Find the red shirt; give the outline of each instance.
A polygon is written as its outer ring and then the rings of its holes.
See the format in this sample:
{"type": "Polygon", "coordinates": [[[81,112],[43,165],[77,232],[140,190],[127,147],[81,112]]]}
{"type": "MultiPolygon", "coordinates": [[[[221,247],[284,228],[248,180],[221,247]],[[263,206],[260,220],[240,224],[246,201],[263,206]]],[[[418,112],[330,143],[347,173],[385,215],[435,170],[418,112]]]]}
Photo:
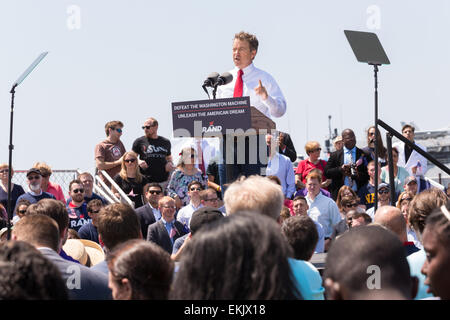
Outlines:
{"type": "Polygon", "coordinates": [[[306,177],[311,170],[315,169],[319,169],[322,173],[322,181],[324,181],[327,179],[324,172],[325,167],[327,162],[323,160],[318,160],[317,164],[313,164],[309,159],[306,159],[301,161],[298,165],[296,172],[296,174],[301,175],[301,179],[304,184],[306,184],[306,177]]]}
{"type": "Polygon", "coordinates": [[[49,180],[48,184],[46,192],[47,192],[55,196],[56,199],[62,201],[65,205],[66,203],[66,202],[61,186],[55,183],[51,183],[49,180]]]}

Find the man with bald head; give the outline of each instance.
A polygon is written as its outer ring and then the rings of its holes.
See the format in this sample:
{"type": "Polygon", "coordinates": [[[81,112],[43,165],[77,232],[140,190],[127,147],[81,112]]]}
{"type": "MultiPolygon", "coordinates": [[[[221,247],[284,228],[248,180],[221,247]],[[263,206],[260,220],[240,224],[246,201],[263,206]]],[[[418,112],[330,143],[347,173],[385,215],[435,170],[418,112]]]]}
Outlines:
{"type": "Polygon", "coordinates": [[[402,242],[404,246],[406,257],[413,253],[420,250],[412,242],[408,242],[407,237],[407,227],[405,219],[400,209],[388,205],[380,207],[375,214],[374,222],[381,225],[392,232],[397,235],[402,242]]]}
{"type": "Polygon", "coordinates": [[[334,200],[336,200],[339,189],[344,185],[351,187],[356,192],[363,186],[367,184],[369,177],[367,170],[368,156],[364,151],[356,147],[356,138],[352,129],[345,129],[342,133],[342,137],[344,145],[343,149],[331,153],[330,157],[325,168],[325,176],[331,178],[332,182],[329,189],[334,200]]]}

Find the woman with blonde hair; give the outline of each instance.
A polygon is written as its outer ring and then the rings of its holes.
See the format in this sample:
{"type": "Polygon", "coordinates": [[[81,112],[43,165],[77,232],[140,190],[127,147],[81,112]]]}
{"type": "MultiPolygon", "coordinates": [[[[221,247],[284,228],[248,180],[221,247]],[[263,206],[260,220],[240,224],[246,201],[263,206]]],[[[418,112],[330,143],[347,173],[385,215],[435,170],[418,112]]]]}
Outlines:
{"type": "Polygon", "coordinates": [[[331,179],[327,179],[324,172],[327,162],[320,159],[321,149],[320,144],[315,141],[308,141],[305,146],[305,150],[308,156],[308,159],[303,160],[299,163],[296,171],[295,178],[296,186],[301,189],[304,189],[306,185],[306,177],[311,170],[315,169],[319,169],[322,173],[322,182],[320,186],[322,188],[327,188],[331,183],[331,179]]]}
{"type": "MultiPolygon", "coordinates": [[[[9,169],[9,165],[3,162],[0,166],[0,202],[3,206],[8,213],[8,189],[9,169]]],[[[11,205],[13,210],[17,200],[21,195],[25,193],[24,189],[20,185],[14,184],[11,180],[11,205]]],[[[14,175],[14,171],[11,167],[11,179],[14,175]]]]}
{"type": "Polygon", "coordinates": [[[204,190],[207,186],[207,177],[203,175],[199,169],[195,167],[196,154],[195,150],[191,147],[184,147],[180,153],[180,158],[178,162],[177,168],[172,172],[167,188],[169,196],[175,199],[177,207],[185,206],[189,203],[190,199],[188,195],[188,186],[190,182],[195,181],[200,182],[204,190]]]}
{"type": "MultiPolygon", "coordinates": [[[[138,155],[132,151],[128,151],[123,155],[121,163],[121,169],[119,173],[113,178],[116,183],[135,205],[135,209],[141,207],[145,202],[143,199],[143,188],[148,182],[146,178],[140,173],[138,162],[138,155]]],[[[113,185],[111,189],[119,199],[120,195],[117,190],[113,185]]]]}
{"type": "Polygon", "coordinates": [[[66,205],[66,201],[64,196],[63,191],[60,185],[49,181],[51,174],[52,176],[52,171],[51,167],[44,162],[36,162],[33,166],[33,168],[36,168],[40,170],[42,178],[41,179],[41,188],[43,192],[47,192],[54,195],[56,199],[62,201],[66,205]]]}

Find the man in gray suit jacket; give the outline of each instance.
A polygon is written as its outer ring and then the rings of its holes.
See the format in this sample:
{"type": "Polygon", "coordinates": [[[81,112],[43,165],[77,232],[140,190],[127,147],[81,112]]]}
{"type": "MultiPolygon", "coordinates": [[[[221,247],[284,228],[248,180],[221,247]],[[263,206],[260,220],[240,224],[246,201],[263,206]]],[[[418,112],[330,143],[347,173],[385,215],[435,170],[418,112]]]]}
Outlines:
{"type": "Polygon", "coordinates": [[[56,266],[66,284],[69,294],[69,299],[80,300],[104,300],[112,298],[111,291],[108,287],[108,276],[91,270],[83,265],[73,262],[68,261],[60,257],[58,253],[61,244],[58,226],[55,220],[45,215],[32,215],[23,217],[14,227],[12,238],[14,240],[19,240],[27,242],[34,246],[50,261],[56,266]]]}
{"type": "Polygon", "coordinates": [[[176,212],[175,200],[167,196],[162,198],[159,202],[159,207],[161,212],[162,218],[157,222],[152,224],[148,227],[147,240],[153,242],[161,247],[170,254],[172,253],[173,245],[174,241],[187,233],[184,229],[184,225],[175,220],[175,210],[176,212]]]}

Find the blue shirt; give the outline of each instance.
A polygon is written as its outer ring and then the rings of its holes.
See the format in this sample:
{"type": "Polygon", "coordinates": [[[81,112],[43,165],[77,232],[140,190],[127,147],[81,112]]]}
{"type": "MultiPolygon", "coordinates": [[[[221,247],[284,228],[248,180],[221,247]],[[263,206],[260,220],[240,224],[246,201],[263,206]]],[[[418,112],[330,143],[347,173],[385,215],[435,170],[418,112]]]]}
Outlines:
{"type": "MultiPolygon", "coordinates": [[[[344,153],[344,164],[356,163],[356,146],[351,149],[352,150],[347,149],[344,145],[343,149],[344,153]],[[351,160],[349,159],[348,154],[352,155],[351,156],[351,160]]],[[[350,186],[350,181],[348,176],[346,176],[344,180],[344,184],[348,186],[350,186]]],[[[355,182],[354,182],[352,186],[352,189],[356,191],[357,190],[357,186],[355,182]]]]}
{"type": "Polygon", "coordinates": [[[166,229],[169,235],[170,241],[171,239],[172,244],[172,246],[174,241],[172,237],[170,237],[171,231],[174,226],[173,225],[173,224],[175,220],[174,220],[171,222],[166,222],[164,218],[161,218],[162,222],[163,222],[166,229]]]}
{"type": "Polygon", "coordinates": [[[321,276],[319,272],[310,262],[288,258],[289,264],[295,279],[297,289],[299,290],[304,300],[324,300],[324,293],[325,289],[322,285],[322,280],[321,276]]]}
{"type": "Polygon", "coordinates": [[[78,232],[78,236],[79,235],[81,239],[85,239],[93,241],[97,243],[99,243],[98,235],[98,231],[96,227],[92,224],[92,221],[91,221],[87,224],[83,224],[85,225],[81,226],[78,232]]]}
{"type": "Polygon", "coordinates": [[[269,158],[266,170],[266,176],[273,175],[277,176],[280,180],[283,194],[284,194],[285,198],[291,198],[296,190],[295,181],[295,175],[292,163],[288,157],[282,155],[277,152],[271,159],[269,158]]]}

